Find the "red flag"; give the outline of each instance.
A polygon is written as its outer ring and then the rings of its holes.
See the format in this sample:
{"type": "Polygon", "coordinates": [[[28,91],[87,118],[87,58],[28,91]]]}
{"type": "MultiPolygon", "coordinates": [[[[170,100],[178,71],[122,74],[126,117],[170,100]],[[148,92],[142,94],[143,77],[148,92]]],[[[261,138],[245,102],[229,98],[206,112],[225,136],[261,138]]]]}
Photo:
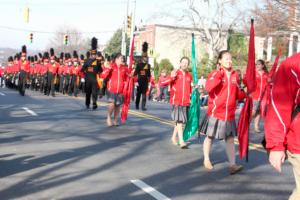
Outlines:
{"type": "Polygon", "coordinates": [[[253,105],[253,101],[251,97],[247,97],[243,108],[240,114],[240,116],[238,124],[238,133],[239,147],[239,151],[240,159],[242,159],[245,155],[248,162],[248,154],[249,136],[249,126],[251,121],[253,105]]]}
{"type": "Polygon", "coordinates": [[[248,58],[248,62],[246,72],[244,79],[244,82],[247,88],[248,95],[249,94],[256,90],[256,79],[255,60],[255,44],[254,25],[254,21],[255,20],[251,19],[250,37],[249,39],[248,58]]]}
{"type": "Polygon", "coordinates": [[[269,79],[270,77],[272,81],[274,77],[273,77],[276,71],[278,64],[279,60],[282,50],[282,48],[280,48],[278,52],[278,54],[275,59],[274,63],[271,70],[269,74],[269,79]]]}
{"type": "MultiPolygon", "coordinates": [[[[129,76],[128,76],[125,87],[123,91],[124,99],[124,101],[121,114],[121,119],[122,123],[125,123],[128,115],[128,112],[130,104],[131,97],[133,86],[133,78],[129,76]]],[[[129,73],[131,73],[132,69],[133,61],[134,43],[134,35],[132,41],[132,42],[130,50],[129,67],[129,73]]]]}
{"type": "MultiPolygon", "coordinates": [[[[240,114],[240,118],[239,119],[237,132],[238,132],[239,147],[239,151],[240,159],[241,159],[246,156],[246,160],[248,161],[249,136],[249,126],[251,121],[253,105],[252,106],[253,102],[251,97],[247,97],[243,108],[240,114]]],[[[248,58],[248,62],[246,72],[244,79],[244,82],[247,87],[247,90],[248,94],[252,93],[256,88],[256,80],[255,59],[255,43],[254,38],[255,40],[254,29],[254,21],[252,18],[251,21],[250,36],[249,43],[248,58]]]]}

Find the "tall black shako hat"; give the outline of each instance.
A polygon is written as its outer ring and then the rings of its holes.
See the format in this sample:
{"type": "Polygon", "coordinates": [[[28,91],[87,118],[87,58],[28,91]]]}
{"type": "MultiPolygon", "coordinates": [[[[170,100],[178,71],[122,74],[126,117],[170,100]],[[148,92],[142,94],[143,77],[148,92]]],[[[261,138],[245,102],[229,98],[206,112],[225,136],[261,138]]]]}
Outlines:
{"type": "Polygon", "coordinates": [[[82,60],[82,62],[85,58],[83,54],[80,55],[80,60],[82,60]]]}
{"type": "Polygon", "coordinates": [[[91,50],[90,51],[91,55],[96,55],[97,53],[98,42],[97,38],[93,37],[91,41],[91,50]]]}
{"type": "Polygon", "coordinates": [[[48,63],[49,59],[49,53],[48,52],[44,52],[43,57],[43,61],[47,61],[48,63]]]}
{"type": "Polygon", "coordinates": [[[87,59],[91,58],[90,57],[90,51],[87,51],[86,54],[87,59]]]}
{"type": "Polygon", "coordinates": [[[55,60],[56,57],[55,56],[54,49],[52,48],[50,48],[50,59],[55,60]]]}
{"type": "Polygon", "coordinates": [[[61,52],[60,54],[60,58],[58,59],[63,60],[64,58],[64,52],[61,52]]]}
{"type": "Polygon", "coordinates": [[[148,43],[146,42],[145,41],[142,45],[142,57],[148,57],[148,53],[147,55],[148,49],[148,43]]]}
{"type": "Polygon", "coordinates": [[[65,61],[70,61],[68,60],[72,58],[71,57],[70,53],[65,53],[65,61]]]}
{"type": "Polygon", "coordinates": [[[8,59],[8,62],[13,62],[13,57],[11,55],[8,59]]]}
{"type": "Polygon", "coordinates": [[[27,50],[26,45],[23,45],[22,48],[21,56],[25,56],[26,58],[27,50]]]}
{"type": "Polygon", "coordinates": [[[74,50],[73,53],[73,61],[78,61],[78,54],[76,50],[74,50]]]}

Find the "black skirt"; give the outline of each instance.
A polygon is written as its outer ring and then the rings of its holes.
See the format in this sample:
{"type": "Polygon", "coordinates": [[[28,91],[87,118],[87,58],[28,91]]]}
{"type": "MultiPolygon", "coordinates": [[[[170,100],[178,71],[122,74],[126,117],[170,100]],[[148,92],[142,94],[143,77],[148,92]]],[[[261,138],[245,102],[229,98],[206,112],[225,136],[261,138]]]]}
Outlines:
{"type": "Polygon", "coordinates": [[[117,106],[119,106],[123,104],[124,100],[124,96],[123,94],[113,93],[109,91],[106,91],[108,101],[111,103],[113,103],[117,106]]]}
{"type": "Polygon", "coordinates": [[[181,106],[173,105],[172,110],[171,116],[172,120],[176,122],[177,123],[186,123],[188,119],[188,116],[189,106],[181,106]]]}
{"type": "Polygon", "coordinates": [[[216,118],[210,116],[206,114],[201,121],[199,127],[199,132],[208,136],[209,137],[216,139],[220,139],[221,140],[231,136],[233,137],[237,135],[237,131],[236,124],[235,120],[226,121],[220,120],[216,118]]]}

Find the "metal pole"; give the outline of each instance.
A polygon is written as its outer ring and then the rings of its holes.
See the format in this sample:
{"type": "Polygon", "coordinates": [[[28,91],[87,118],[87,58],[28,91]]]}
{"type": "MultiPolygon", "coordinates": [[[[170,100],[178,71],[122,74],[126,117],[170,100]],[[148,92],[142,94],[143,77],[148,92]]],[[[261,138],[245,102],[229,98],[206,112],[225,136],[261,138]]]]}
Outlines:
{"type": "Polygon", "coordinates": [[[127,19],[129,7],[129,0],[127,0],[127,5],[126,12],[123,25],[124,25],[122,31],[122,38],[121,47],[121,51],[122,55],[125,55],[126,57],[126,40],[127,24],[127,19]]]}
{"type": "Polygon", "coordinates": [[[132,19],[131,24],[132,22],[131,26],[130,41],[130,47],[129,52],[131,52],[131,46],[132,42],[135,29],[135,19],[136,5],[136,0],[133,0],[133,6],[134,4],[132,15],[132,19]]]}

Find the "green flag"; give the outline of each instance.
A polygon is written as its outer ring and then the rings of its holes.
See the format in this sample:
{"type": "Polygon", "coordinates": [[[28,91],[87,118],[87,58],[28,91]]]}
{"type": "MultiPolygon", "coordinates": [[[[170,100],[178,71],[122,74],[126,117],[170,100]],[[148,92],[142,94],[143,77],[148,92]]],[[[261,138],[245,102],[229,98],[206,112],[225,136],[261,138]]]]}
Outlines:
{"type": "MultiPolygon", "coordinates": [[[[184,141],[190,140],[189,139],[193,136],[194,136],[197,131],[198,131],[200,114],[200,96],[199,92],[197,88],[193,88],[191,96],[191,100],[190,107],[188,114],[188,120],[185,127],[183,134],[183,137],[184,141]]],[[[194,35],[192,32],[192,60],[191,58],[192,69],[193,81],[194,85],[197,85],[198,80],[197,75],[196,61],[195,48],[194,35]]]]}

